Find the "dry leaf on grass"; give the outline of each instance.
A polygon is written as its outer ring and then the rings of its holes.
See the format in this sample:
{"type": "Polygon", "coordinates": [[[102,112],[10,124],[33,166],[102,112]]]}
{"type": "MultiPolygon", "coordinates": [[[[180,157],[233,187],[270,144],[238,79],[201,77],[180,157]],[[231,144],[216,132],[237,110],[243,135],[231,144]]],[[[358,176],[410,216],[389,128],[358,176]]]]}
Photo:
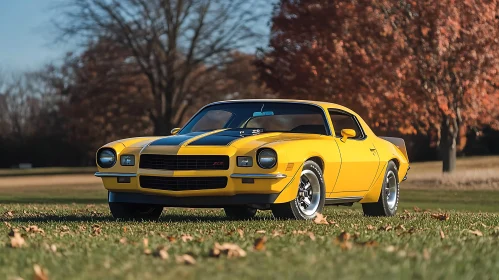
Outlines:
{"type": "Polygon", "coordinates": [[[392,245],[389,245],[389,246],[385,248],[386,253],[387,252],[391,252],[389,253],[394,252],[398,249],[394,246],[392,245]]]}
{"type": "Polygon", "coordinates": [[[319,213],[318,212],[314,220],[315,225],[316,224],[322,224],[329,225],[329,223],[326,218],[327,218],[327,216],[323,216],[323,214],[319,213]]]}
{"type": "Polygon", "coordinates": [[[214,248],[210,251],[210,256],[214,257],[218,257],[222,255],[226,255],[229,258],[245,257],[246,256],[246,252],[237,245],[235,244],[230,243],[226,243],[220,244],[218,242],[214,244],[214,248]]]}
{"type": "Polygon", "coordinates": [[[4,216],[11,217],[13,217],[14,216],[12,211],[8,211],[4,213],[4,216]]]}
{"type": "Polygon", "coordinates": [[[24,230],[28,233],[38,233],[43,234],[45,233],[44,230],[35,225],[31,225],[27,227],[24,227],[24,230]]]}
{"type": "Polygon", "coordinates": [[[440,235],[441,239],[445,239],[445,234],[441,228],[440,230],[440,235]]]}
{"type": "Polygon", "coordinates": [[[283,235],[283,232],[278,230],[273,230],[272,233],[272,237],[278,237],[283,235]]]}
{"type": "Polygon", "coordinates": [[[396,227],[395,226],[395,230],[399,230],[406,231],[406,229],[404,225],[401,224],[399,225],[396,227]]]}
{"type": "Polygon", "coordinates": [[[368,225],[365,227],[369,230],[373,230],[376,228],[372,225],[368,225]]]}
{"type": "Polygon", "coordinates": [[[482,237],[483,235],[483,233],[481,231],[477,230],[468,230],[468,232],[476,236],[482,237]]]}
{"type": "Polygon", "coordinates": [[[19,232],[15,231],[10,239],[10,244],[12,248],[20,248],[24,246],[26,244],[24,239],[19,232]]]}
{"type": "Polygon", "coordinates": [[[244,231],[241,229],[237,229],[238,235],[239,233],[240,238],[244,238],[244,231]]]}
{"type": "Polygon", "coordinates": [[[154,251],[153,256],[154,256],[159,258],[165,260],[169,258],[169,253],[168,255],[167,248],[164,246],[160,246],[154,251]]]}
{"type": "Polygon", "coordinates": [[[195,265],[196,263],[196,261],[194,257],[188,254],[183,254],[185,255],[177,256],[176,257],[176,261],[178,264],[195,265]]]}
{"type": "Polygon", "coordinates": [[[337,241],[342,242],[344,242],[350,240],[351,236],[348,232],[344,231],[343,232],[342,231],[338,237],[337,236],[337,241]]]}
{"type": "Polygon", "coordinates": [[[174,236],[168,236],[166,237],[168,241],[173,243],[174,241],[175,243],[176,239],[174,236]]]}
{"type": "Polygon", "coordinates": [[[182,241],[185,242],[192,241],[194,239],[191,235],[185,234],[184,233],[181,237],[182,241]]]}
{"type": "Polygon", "coordinates": [[[432,218],[437,219],[441,221],[444,221],[449,220],[450,216],[448,213],[432,213],[431,216],[432,218]]]}
{"type": "Polygon", "coordinates": [[[415,206],[413,208],[414,212],[422,212],[422,211],[419,207],[415,206]]]}
{"type": "Polygon", "coordinates": [[[126,237],[123,237],[119,239],[119,243],[122,244],[127,244],[128,241],[126,237]]]}
{"type": "Polygon", "coordinates": [[[311,240],[314,241],[316,240],[315,234],[313,232],[309,232],[308,235],[311,240]]]}
{"type": "Polygon", "coordinates": [[[100,235],[102,233],[102,229],[100,225],[96,224],[95,224],[93,225],[92,226],[92,234],[95,235],[100,235]]]}
{"type": "Polygon", "coordinates": [[[48,278],[46,270],[41,267],[40,265],[36,264],[33,266],[34,272],[33,280],[48,280],[48,278]]]}
{"type": "Polygon", "coordinates": [[[379,229],[377,230],[382,231],[388,231],[392,230],[392,226],[390,225],[386,225],[379,227],[379,229]]]}
{"type": "Polygon", "coordinates": [[[256,239],[254,243],[254,249],[257,251],[264,251],[266,248],[265,243],[266,245],[267,238],[264,236],[256,239]]]}
{"type": "Polygon", "coordinates": [[[5,226],[9,228],[12,228],[11,224],[5,221],[4,222],[5,226]]]}
{"type": "Polygon", "coordinates": [[[264,230],[257,230],[256,233],[263,234],[267,232],[264,230]]]}

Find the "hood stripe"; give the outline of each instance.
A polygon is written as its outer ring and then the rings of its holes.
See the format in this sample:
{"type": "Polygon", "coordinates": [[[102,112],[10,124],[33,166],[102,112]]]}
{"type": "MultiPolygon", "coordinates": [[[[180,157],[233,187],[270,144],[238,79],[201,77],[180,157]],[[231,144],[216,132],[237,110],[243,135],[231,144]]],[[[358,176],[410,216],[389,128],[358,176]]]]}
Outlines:
{"type": "Polygon", "coordinates": [[[190,139],[195,137],[207,133],[205,132],[194,132],[186,134],[170,136],[163,138],[157,140],[151,143],[150,146],[176,146],[180,145],[186,141],[190,140],[190,139]]]}
{"type": "Polygon", "coordinates": [[[226,146],[236,141],[245,137],[259,134],[262,131],[251,129],[229,129],[223,131],[202,137],[193,141],[188,144],[188,146],[226,146]]]}

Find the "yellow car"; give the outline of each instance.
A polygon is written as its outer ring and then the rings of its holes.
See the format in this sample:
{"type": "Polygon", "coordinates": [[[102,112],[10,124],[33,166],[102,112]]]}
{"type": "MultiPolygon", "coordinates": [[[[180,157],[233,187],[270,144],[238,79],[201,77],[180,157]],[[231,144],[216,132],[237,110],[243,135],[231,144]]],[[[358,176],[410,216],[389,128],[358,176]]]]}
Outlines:
{"type": "Polygon", "coordinates": [[[399,138],[377,137],[360,116],[348,108],[333,103],[293,100],[237,100],[212,103],[204,107],[189,120],[184,127],[172,129],[172,136],[130,138],[109,143],[100,148],[97,153],[98,172],[94,175],[102,178],[105,188],[109,191],[108,200],[111,212],[115,218],[128,219],[158,219],[164,207],[219,207],[224,209],[227,216],[236,219],[251,219],[258,210],[271,210],[275,218],[313,219],[327,205],[351,205],[356,202],[361,202],[365,216],[392,216],[397,212],[399,197],[399,183],[405,179],[409,166],[404,140],[399,138]]]}

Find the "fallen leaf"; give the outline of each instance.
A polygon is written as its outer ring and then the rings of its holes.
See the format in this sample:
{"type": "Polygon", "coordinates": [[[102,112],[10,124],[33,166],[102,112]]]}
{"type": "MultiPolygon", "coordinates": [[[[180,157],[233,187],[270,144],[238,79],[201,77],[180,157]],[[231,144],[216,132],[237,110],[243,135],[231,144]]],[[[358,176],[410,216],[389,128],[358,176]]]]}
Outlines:
{"type": "Polygon", "coordinates": [[[61,232],[65,233],[70,231],[70,228],[68,226],[64,225],[59,228],[60,232],[61,232]]]}
{"type": "Polygon", "coordinates": [[[169,253],[168,255],[167,248],[164,246],[159,246],[152,255],[161,259],[165,260],[169,258],[169,253]]]}
{"type": "Polygon", "coordinates": [[[254,243],[254,249],[257,251],[261,251],[265,250],[266,247],[265,246],[267,240],[268,239],[264,236],[256,239],[254,243]]]}
{"type": "Polygon", "coordinates": [[[368,230],[373,230],[376,228],[374,226],[369,224],[369,225],[366,226],[368,230]]]}
{"type": "Polygon", "coordinates": [[[435,213],[431,214],[431,217],[435,219],[437,219],[441,221],[444,221],[449,220],[450,216],[448,213],[435,213]]]}
{"type": "Polygon", "coordinates": [[[29,233],[37,233],[44,234],[44,230],[35,225],[31,225],[27,227],[24,227],[25,231],[29,233]]]}
{"type": "Polygon", "coordinates": [[[406,231],[406,229],[404,225],[401,224],[399,225],[394,229],[397,230],[401,230],[406,231]]]}
{"type": "Polygon", "coordinates": [[[9,227],[7,228],[12,228],[11,224],[5,221],[4,222],[5,226],[9,227]]]}
{"type": "Polygon", "coordinates": [[[308,232],[305,230],[294,230],[292,233],[295,235],[307,234],[308,232]]]}
{"type": "Polygon", "coordinates": [[[339,236],[337,238],[338,241],[341,242],[345,242],[349,240],[350,240],[351,235],[347,232],[343,231],[344,232],[341,232],[339,236]]]}
{"type": "Polygon", "coordinates": [[[445,239],[445,234],[441,228],[440,230],[440,235],[441,239],[445,239]]]}
{"type": "Polygon", "coordinates": [[[468,230],[468,232],[475,235],[476,236],[482,237],[483,235],[483,233],[481,231],[477,230],[468,230]]]}
{"type": "Polygon", "coordinates": [[[264,230],[257,230],[256,233],[263,234],[267,232],[264,230]]]}
{"type": "Polygon", "coordinates": [[[309,232],[308,235],[311,240],[314,241],[316,240],[315,234],[313,232],[309,232]]]}
{"type": "Polygon", "coordinates": [[[20,248],[24,246],[25,246],[25,241],[24,239],[19,232],[14,232],[12,237],[10,239],[11,243],[10,244],[12,248],[20,248]]]}
{"type": "Polygon", "coordinates": [[[237,245],[236,244],[228,243],[218,244],[220,243],[216,242],[213,249],[211,250],[210,255],[213,257],[218,257],[222,255],[226,255],[229,258],[245,257],[246,256],[246,252],[237,245]]]}
{"type": "Polygon", "coordinates": [[[92,234],[95,235],[100,235],[102,233],[102,229],[101,229],[100,225],[95,224],[93,225],[92,226],[92,234]]]}
{"type": "Polygon", "coordinates": [[[244,231],[241,229],[237,229],[238,235],[239,233],[240,238],[244,238],[244,231]]]}
{"type": "Polygon", "coordinates": [[[383,231],[389,231],[393,228],[392,227],[391,225],[383,225],[385,226],[381,226],[378,230],[383,231]]]}
{"type": "Polygon", "coordinates": [[[3,214],[8,217],[13,217],[14,216],[13,213],[14,212],[8,211],[3,214]]]}
{"type": "Polygon", "coordinates": [[[33,266],[34,272],[33,280],[48,280],[48,278],[46,270],[41,267],[40,265],[36,264],[33,266]]]}
{"type": "Polygon", "coordinates": [[[323,214],[319,213],[318,212],[314,220],[315,225],[316,224],[322,224],[329,225],[329,222],[327,220],[327,216],[323,216],[323,214]]]}
{"type": "Polygon", "coordinates": [[[168,236],[166,237],[169,242],[175,242],[176,240],[177,239],[173,236],[168,236]]]}
{"type": "Polygon", "coordinates": [[[185,234],[181,236],[182,241],[185,242],[192,241],[194,238],[190,235],[185,234]]]}
{"type": "Polygon", "coordinates": [[[55,244],[51,244],[53,245],[50,245],[50,251],[52,251],[54,253],[58,252],[57,251],[57,246],[55,244]]]}
{"type": "Polygon", "coordinates": [[[422,212],[422,211],[419,207],[415,206],[413,208],[414,212],[422,212]]]}
{"type": "Polygon", "coordinates": [[[386,250],[384,251],[389,252],[394,252],[396,251],[396,247],[392,245],[390,245],[384,249],[386,250]]]}
{"type": "Polygon", "coordinates": [[[196,263],[196,261],[194,257],[188,254],[183,254],[185,255],[177,256],[176,257],[176,261],[178,264],[195,265],[196,263]]]}
{"type": "Polygon", "coordinates": [[[127,239],[126,237],[121,237],[123,238],[119,239],[119,243],[122,244],[126,244],[128,240],[127,239]]]}

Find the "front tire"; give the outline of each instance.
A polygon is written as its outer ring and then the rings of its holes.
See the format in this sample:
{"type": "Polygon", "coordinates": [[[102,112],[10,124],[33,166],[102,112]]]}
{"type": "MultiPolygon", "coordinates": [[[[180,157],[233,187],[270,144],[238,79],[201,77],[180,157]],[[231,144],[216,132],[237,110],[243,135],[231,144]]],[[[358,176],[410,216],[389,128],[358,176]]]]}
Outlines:
{"type": "Polygon", "coordinates": [[[139,220],[153,221],[158,220],[162,212],[163,208],[162,206],[144,204],[124,203],[113,202],[109,202],[109,206],[112,216],[116,219],[130,220],[134,220],[141,221],[139,220]]]}
{"type": "Polygon", "coordinates": [[[395,163],[391,160],[388,164],[378,201],[374,203],[366,203],[362,204],[364,215],[369,216],[391,216],[395,215],[398,207],[399,197],[399,189],[398,170],[395,163]]]}
{"type": "Polygon", "coordinates": [[[256,214],[258,209],[245,206],[234,206],[232,207],[225,207],[224,210],[228,218],[238,220],[245,220],[253,218],[256,214]]]}
{"type": "Polygon", "coordinates": [[[298,193],[296,198],[288,203],[276,204],[271,204],[271,209],[274,216],[279,219],[292,219],[307,220],[315,218],[317,214],[322,212],[325,204],[325,185],[323,179],[322,171],[318,164],[313,161],[305,161],[300,177],[300,181],[298,193]]]}

